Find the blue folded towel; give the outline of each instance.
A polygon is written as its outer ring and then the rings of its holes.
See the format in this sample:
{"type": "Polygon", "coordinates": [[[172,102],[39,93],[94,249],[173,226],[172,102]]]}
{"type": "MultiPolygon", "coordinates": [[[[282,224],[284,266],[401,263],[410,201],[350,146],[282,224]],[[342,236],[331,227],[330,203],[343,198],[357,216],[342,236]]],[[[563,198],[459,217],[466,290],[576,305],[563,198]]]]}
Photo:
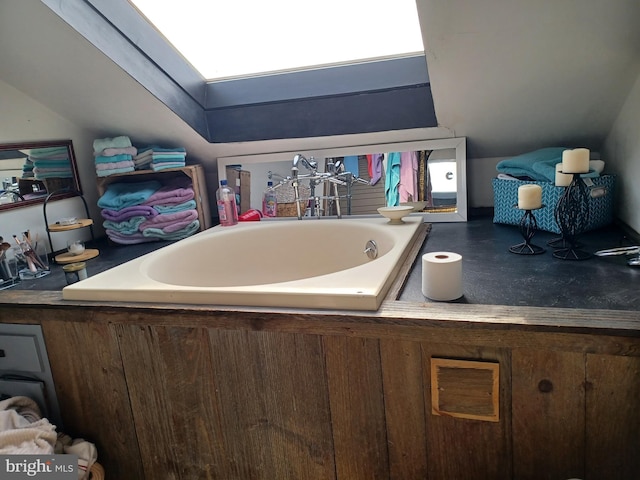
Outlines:
{"type": "Polygon", "coordinates": [[[148,227],[142,230],[142,236],[149,238],[155,238],[165,240],[179,240],[187,237],[195,233],[199,230],[200,225],[198,220],[194,220],[188,225],[182,229],[168,233],[163,230],[164,229],[158,228],[148,227]]]}
{"type": "Polygon", "coordinates": [[[132,183],[118,183],[110,184],[104,194],[99,198],[97,203],[100,208],[107,209],[119,210],[126,207],[140,204],[147,200],[151,195],[159,189],[163,185],[158,181],[152,180],[152,181],[132,183]]]}
{"type": "Polygon", "coordinates": [[[191,200],[175,205],[155,205],[152,207],[160,213],[164,214],[171,213],[175,213],[187,210],[196,209],[196,204],[195,200],[191,200]]]}
{"type": "Polygon", "coordinates": [[[132,161],[133,156],[129,154],[119,154],[111,156],[105,156],[99,155],[95,157],[95,164],[106,163],[110,163],[124,161],[132,161]]]}
{"type": "Polygon", "coordinates": [[[530,152],[500,161],[496,166],[497,172],[519,177],[528,177],[535,181],[551,182],[555,182],[555,165],[562,162],[562,153],[567,147],[549,147],[530,152]],[[542,173],[535,170],[533,165],[543,161],[545,167],[550,165],[553,171],[549,178],[547,169],[542,167],[542,173]]]}

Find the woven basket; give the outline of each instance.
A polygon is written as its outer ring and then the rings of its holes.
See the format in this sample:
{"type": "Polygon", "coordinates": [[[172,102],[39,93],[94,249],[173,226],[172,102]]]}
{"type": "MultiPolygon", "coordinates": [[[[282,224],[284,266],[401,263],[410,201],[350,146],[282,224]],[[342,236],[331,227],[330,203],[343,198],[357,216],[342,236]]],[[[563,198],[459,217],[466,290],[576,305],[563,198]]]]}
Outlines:
{"type": "Polygon", "coordinates": [[[105,476],[105,472],[103,467],[102,466],[102,465],[97,462],[95,462],[91,467],[89,471],[90,471],[89,480],[104,480],[105,476]]]}
{"type": "Polygon", "coordinates": [[[42,180],[45,186],[48,193],[52,193],[66,188],[73,188],[73,178],[60,178],[54,177],[52,178],[46,178],[42,180]]]}
{"type": "MultiPolygon", "coordinates": [[[[277,217],[297,217],[297,210],[295,202],[291,203],[277,203],[277,217]]],[[[306,210],[307,205],[307,201],[300,201],[300,211],[303,216],[306,210]]]]}
{"type": "MultiPolygon", "coordinates": [[[[277,208],[277,217],[297,217],[297,210],[295,200],[295,193],[293,187],[290,185],[283,185],[276,190],[277,208]]],[[[310,189],[307,185],[300,184],[298,188],[300,200],[300,209],[302,216],[305,213],[310,195],[310,189]]]]}

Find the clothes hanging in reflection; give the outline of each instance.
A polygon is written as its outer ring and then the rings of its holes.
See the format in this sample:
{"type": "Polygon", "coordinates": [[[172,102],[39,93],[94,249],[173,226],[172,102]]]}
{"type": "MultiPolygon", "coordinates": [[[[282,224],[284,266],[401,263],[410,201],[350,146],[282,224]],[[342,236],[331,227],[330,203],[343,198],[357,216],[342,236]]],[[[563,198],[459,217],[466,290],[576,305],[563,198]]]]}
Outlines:
{"type": "Polygon", "coordinates": [[[399,200],[401,203],[408,202],[415,202],[418,198],[418,154],[414,151],[400,153],[400,181],[398,189],[399,191],[399,200]]]}
{"type": "Polygon", "coordinates": [[[399,190],[401,174],[400,170],[401,166],[401,154],[398,152],[389,152],[386,159],[387,163],[385,173],[385,192],[386,206],[397,206],[400,202],[400,194],[399,190]]]}
{"type": "Polygon", "coordinates": [[[377,153],[375,154],[367,155],[368,165],[369,169],[370,185],[375,185],[382,178],[383,168],[383,164],[384,154],[377,153]]]}
{"type": "Polygon", "coordinates": [[[346,170],[346,171],[351,172],[354,176],[359,177],[359,175],[358,156],[347,156],[343,157],[343,163],[346,170]]]}

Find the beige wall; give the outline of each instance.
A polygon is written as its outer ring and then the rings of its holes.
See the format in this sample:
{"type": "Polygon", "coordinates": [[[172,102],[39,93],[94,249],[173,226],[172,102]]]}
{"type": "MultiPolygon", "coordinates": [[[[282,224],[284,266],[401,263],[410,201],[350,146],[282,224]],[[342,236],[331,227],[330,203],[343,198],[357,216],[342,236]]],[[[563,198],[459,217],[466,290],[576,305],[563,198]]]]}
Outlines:
{"type": "MultiPolygon", "coordinates": [[[[94,218],[100,218],[96,207],[97,193],[92,158],[92,143],[94,135],[90,132],[73,124],[8,84],[0,80],[0,143],[10,143],[24,141],[55,140],[72,139],[78,161],[81,184],[94,218]]],[[[46,239],[46,231],[44,222],[42,205],[37,205],[0,212],[0,235],[6,239],[27,230],[46,239]]],[[[81,201],[70,199],[51,203],[47,210],[48,218],[53,218],[65,216],[85,216],[81,201]]],[[[66,235],[60,234],[52,237],[55,251],[66,246],[66,235]]],[[[83,240],[89,238],[89,231],[86,229],[79,234],[83,240]]]]}
{"type": "Polygon", "coordinates": [[[640,189],[637,184],[640,179],[640,75],[636,81],[625,102],[607,138],[605,145],[603,160],[607,161],[608,170],[617,175],[617,216],[638,233],[640,229],[640,189]]]}

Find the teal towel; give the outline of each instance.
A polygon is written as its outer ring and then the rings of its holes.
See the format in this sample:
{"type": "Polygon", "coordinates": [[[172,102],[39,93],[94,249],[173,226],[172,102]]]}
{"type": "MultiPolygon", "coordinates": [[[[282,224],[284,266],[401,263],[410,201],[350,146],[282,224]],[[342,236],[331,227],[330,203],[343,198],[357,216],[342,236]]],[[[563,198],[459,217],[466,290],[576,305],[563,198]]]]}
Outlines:
{"type": "Polygon", "coordinates": [[[95,157],[95,163],[97,164],[104,163],[108,163],[124,161],[132,161],[133,156],[128,154],[119,154],[111,156],[100,156],[100,155],[95,157]]]}
{"type": "Polygon", "coordinates": [[[399,192],[400,175],[401,155],[399,152],[390,152],[387,157],[387,161],[385,183],[385,190],[386,206],[398,206],[400,197],[399,192]]]}
{"type": "Polygon", "coordinates": [[[549,147],[530,152],[500,161],[496,166],[497,172],[519,177],[528,177],[535,181],[551,182],[555,182],[555,165],[562,162],[562,153],[567,147],[549,147]],[[539,173],[534,168],[534,163],[543,162],[547,165],[552,165],[553,171],[553,175],[549,178],[547,173],[539,173]]]}
{"type": "Polygon", "coordinates": [[[104,194],[99,198],[97,203],[100,208],[107,209],[119,210],[126,207],[140,204],[147,200],[150,196],[162,186],[160,182],[153,180],[153,181],[130,183],[118,183],[110,184],[104,194]]]}
{"type": "Polygon", "coordinates": [[[194,220],[188,225],[182,229],[173,232],[167,233],[159,228],[148,227],[141,231],[144,237],[161,239],[164,240],[179,240],[187,237],[195,233],[199,230],[200,225],[198,220],[194,220]]]}
{"type": "Polygon", "coordinates": [[[195,200],[189,200],[189,201],[176,205],[154,205],[153,208],[162,214],[173,213],[180,212],[186,210],[196,209],[196,204],[195,200]]]}
{"type": "Polygon", "coordinates": [[[133,234],[139,232],[139,226],[146,220],[146,216],[135,216],[125,221],[117,222],[109,220],[105,220],[103,223],[103,228],[112,230],[116,231],[122,234],[133,234]]]}
{"type": "Polygon", "coordinates": [[[107,148],[125,148],[133,146],[130,139],[128,136],[118,136],[118,137],[98,139],[93,140],[93,144],[94,152],[97,153],[101,152],[107,148]]]}

